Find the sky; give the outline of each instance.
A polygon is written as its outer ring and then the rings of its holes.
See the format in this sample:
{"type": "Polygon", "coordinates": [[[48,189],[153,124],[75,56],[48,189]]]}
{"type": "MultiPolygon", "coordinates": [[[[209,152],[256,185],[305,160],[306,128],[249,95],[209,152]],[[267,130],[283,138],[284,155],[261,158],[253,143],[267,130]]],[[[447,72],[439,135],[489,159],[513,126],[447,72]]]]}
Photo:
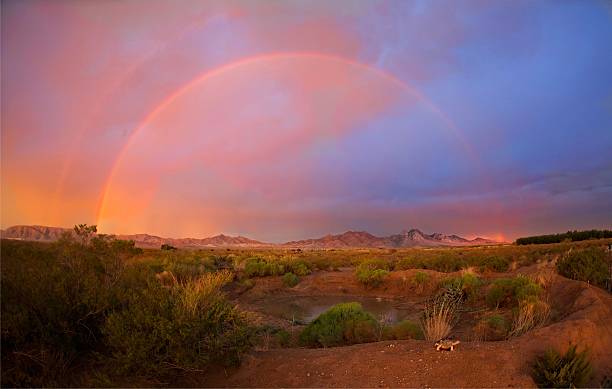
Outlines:
{"type": "Polygon", "coordinates": [[[608,1],[482,1],[478,0],[324,1],[199,1],[141,0],[2,1],[1,16],[1,225],[34,224],[69,227],[78,223],[96,224],[103,233],[149,233],[167,237],[205,237],[222,233],[278,242],[361,229],[382,237],[408,228],[510,240],[520,236],[580,229],[612,228],[612,4],[608,1]]]}

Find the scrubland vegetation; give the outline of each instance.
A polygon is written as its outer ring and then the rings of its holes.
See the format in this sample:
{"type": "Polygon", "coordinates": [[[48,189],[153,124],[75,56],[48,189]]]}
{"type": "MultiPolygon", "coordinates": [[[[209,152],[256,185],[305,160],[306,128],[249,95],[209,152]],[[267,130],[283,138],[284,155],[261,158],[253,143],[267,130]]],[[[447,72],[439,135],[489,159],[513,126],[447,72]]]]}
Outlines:
{"type": "Polygon", "coordinates": [[[2,241],[2,386],[17,386],[106,385],[111,376],[129,373],[151,377],[162,377],[190,370],[203,370],[212,364],[230,365],[238,363],[241,354],[251,346],[253,331],[247,316],[227,301],[220,291],[221,286],[234,278],[231,272],[209,272],[210,267],[187,258],[180,265],[162,256],[158,262],[145,263],[134,258],[143,251],[134,247],[133,242],[115,240],[102,236],[78,235],[76,239],[66,234],[64,239],[51,245],[8,241],[2,241]],[[155,276],[164,264],[176,271],[178,282],[165,287],[155,276]],[[83,366],[89,366],[89,375],[78,374],[83,366]]]}
{"type": "Polygon", "coordinates": [[[534,380],[539,387],[546,388],[570,388],[581,387],[586,385],[592,374],[592,368],[586,350],[578,352],[574,344],[562,355],[557,351],[553,349],[549,349],[545,354],[537,358],[533,366],[533,376],[534,380]]]}
{"type": "MultiPolygon", "coordinates": [[[[212,367],[238,365],[244,352],[261,345],[280,347],[330,347],[392,339],[425,339],[434,341],[449,335],[465,312],[481,311],[474,323],[474,339],[501,340],[519,336],[550,321],[552,309],[548,300],[549,274],[542,272],[533,277],[499,273],[538,263],[550,264],[548,271],[603,287],[609,274],[609,259],[602,246],[610,241],[565,242],[552,245],[400,250],[377,249],[333,250],[321,251],[216,249],[202,250],[141,250],[132,243],[94,234],[95,229],[81,225],[75,232],[52,244],[3,240],[2,245],[2,386],[59,386],[120,385],[128,374],[140,377],[146,382],[194,372],[205,372],[212,367]],[[286,328],[263,325],[235,304],[233,298],[247,292],[267,277],[275,278],[287,293],[298,290],[305,281],[321,273],[340,270],[347,272],[365,292],[374,293],[390,285],[394,272],[413,269],[403,284],[409,294],[420,295],[426,290],[420,320],[391,323],[366,311],[359,303],[343,303],[332,307],[305,326],[286,328]]],[[[579,384],[585,377],[584,355],[575,351],[562,356],[547,353],[534,369],[536,382],[548,382],[552,385],[579,384]]]]}

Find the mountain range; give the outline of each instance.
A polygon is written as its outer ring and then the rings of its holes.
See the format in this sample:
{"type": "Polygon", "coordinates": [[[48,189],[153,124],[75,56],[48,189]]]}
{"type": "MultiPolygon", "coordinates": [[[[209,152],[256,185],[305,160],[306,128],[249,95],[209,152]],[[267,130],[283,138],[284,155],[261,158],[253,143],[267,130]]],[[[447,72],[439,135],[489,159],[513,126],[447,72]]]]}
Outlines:
{"type": "MultiPolygon", "coordinates": [[[[300,240],[277,244],[258,241],[241,236],[228,236],[222,234],[207,238],[167,238],[146,234],[116,235],[117,239],[134,240],[139,248],[158,248],[163,244],[168,244],[180,248],[234,247],[251,248],[278,247],[316,249],[341,248],[389,248],[459,246],[492,245],[504,243],[489,239],[477,238],[469,240],[457,235],[448,235],[440,233],[426,234],[417,229],[405,230],[400,233],[384,237],[378,237],[364,231],[349,231],[336,235],[327,235],[321,238],[300,240]]],[[[22,225],[10,227],[5,230],[0,230],[0,234],[3,239],[10,239],[51,242],[59,239],[64,232],[72,232],[72,229],[58,227],[36,226],[38,225],[26,226],[22,225]]]]}

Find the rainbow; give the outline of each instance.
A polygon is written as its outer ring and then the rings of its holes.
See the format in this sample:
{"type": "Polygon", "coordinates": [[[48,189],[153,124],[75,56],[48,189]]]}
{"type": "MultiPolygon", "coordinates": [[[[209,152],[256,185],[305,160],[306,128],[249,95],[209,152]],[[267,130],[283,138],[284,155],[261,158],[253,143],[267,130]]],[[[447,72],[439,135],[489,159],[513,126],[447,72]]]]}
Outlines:
{"type": "Polygon", "coordinates": [[[400,79],[375,67],[349,59],[329,54],[313,52],[280,52],[257,55],[226,64],[204,72],[169,95],[147,114],[131,134],[115,160],[103,187],[97,209],[96,216],[97,225],[99,224],[114,176],[122,159],[137,135],[158,115],[177,99],[191,89],[227,72],[246,66],[285,59],[319,59],[323,61],[332,61],[356,67],[375,74],[395,85],[415,97],[440,119],[459,143],[471,160],[476,161],[477,159],[471,147],[465,139],[462,133],[449,117],[421,93],[400,79]]]}

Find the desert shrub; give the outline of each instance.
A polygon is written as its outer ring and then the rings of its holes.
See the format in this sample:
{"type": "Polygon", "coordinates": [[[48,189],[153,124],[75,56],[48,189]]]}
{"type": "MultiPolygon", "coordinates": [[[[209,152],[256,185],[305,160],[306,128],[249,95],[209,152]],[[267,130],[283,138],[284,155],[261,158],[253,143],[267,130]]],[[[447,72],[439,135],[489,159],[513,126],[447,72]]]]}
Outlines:
{"type": "Polygon", "coordinates": [[[396,339],[400,340],[409,339],[424,339],[423,332],[418,324],[408,320],[404,320],[390,327],[390,332],[391,336],[387,339],[396,339]]]}
{"type": "Polygon", "coordinates": [[[102,339],[101,329],[107,313],[120,305],[130,286],[126,284],[126,260],[142,251],[135,248],[133,242],[116,241],[104,236],[89,236],[85,237],[66,234],[55,244],[39,244],[28,242],[2,241],[1,301],[2,307],[2,386],[64,386],[71,383],[69,371],[77,358],[83,358],[99,347],[102,339]]]}
{"type": "Polygon", "coordinates": [[[379,286],[383,283],[385,278],[388,276],[389,272],[388,270],[389,266],[387,262],[380,260],[365,260],[359,264],[356,268],[355,273],[358,281],[366,286],[371,287],[375,287],[379,286]]]}
{"type": "Polygon", "coordinates": [[[249,278],[244,278],[239,281],[239,286],[245,290],[248,290],[254,287],[255,285],[255,281],[249,278]]]}
{"type": "Polygon", "coordinates": [[[491,317],[485,318],[478,322],[475,328],[475,332],[477,337],[481,340],[501,340],[505,339],[509,330],[509,324],[503,316],[499,315],[492,315],[491,317]]]}
{"type": "Polygon", "coordinates": [[[447,337],[458,319],[458,312],[461,307],[463,298],[463,292],[458,285],[452,284],[447,286],[444,290],[435,297],[426,303],[421,322],[424,336],[426,340],[436,340],[447,337]]]}
{"type": "Polygon", "coordinates": [[[508,329],[508,324],[504,317],[500,315],[493,315],[486,319],[487,324],[492,328],[496,330],[503,331],[507,331],[508,329]]]}
{"type": "Polygon", "coordinates": [[[537,358],[532,368],[532,376],[538,387],[549,388],[561,388],[580,387],[585,385],[591,377],[592,369],[586,350],[578,353],[575,345],[571,345],[564,355],[560,355],[556,350],[550,349],[545,352],[545,354],[537,358]]]}
{"type": "Polygon", "coordinates": [[[290,345],[291,343],[291,334],[287,331],[283,329],[281,329],[276,332],[275,336],[278,343],[281,347],[286,347],[290,345]]]}
{"type": "Polygon", "coordinates": [[[311,270],[308,263],[306,261],[300,260],[296,260],[298,261],[292,261],[287,264],[286,268],[296,275],[299,276],[305,276],[311,273],[311,270]]]}
{"type": "Polygon", "coordinates": [[[493,308],[496,308],[502,305],[517,305],[520,301],[532,298],[537,298],[540,294],[542,289],[539,285],[529,278],[524,276],[518,276],[514,278],[504,278],[495,280],[486,297],[486,301],[489,306],[493,308]]]}
{"type": "Polygon", "coordinates": [[[283,284],[288,287],[292,287],[296,286],[299,282],[300,280],[298,276],[290,272],[289,273],[285,273],[283,277],[282,278],[283,284]]]}
{"type": "Polygon", "coordinates": [[[163,270],[172,273],[178,280],[182,282],[198,278],[199,277],[206,273],[216,271],[217,267],[213,258],[203,256],[203,255],[197,252],[183,251],[169,251],[161,254],[160,263],[163,270]]]}
{"type": "Polygon", "coordinates": [[[414,283],[417,285],[422,285],[429,281],[430,277],[428,273],[422,272],[419,271],[414,274],[414,283]]]}
{"type": "Polygon", "coordinates": [[[429,261],[425,264],[425,268],[442,272],[453,272],[458,271],[463,268],[469,266],[466,260],[457,256],[449,254],[440,254],[429,261]]]}
{"type": "Polygon", "coordinates": [[[321,270],[329,270],[333,268],[334,264],[329,258],[321,257],[317,257],[312,260],[313,265],[318,269],[321,270]]]}
{"type": "Polygon", "coordinates": [[[273,275],[280,275],[285,273],[285,265],[279,262],[267,261],[261,258],[250,258],[246,260],[246,264],[244,270],[245,275],[249,277],[261,277],[273,275]]]}
{"type": "Polygon", "coordinates": [[[327,347],[345,345],[374,341],[377,339],[378,323],[374,316],[363,310],[362,305],[356,302],[338,304],[332,307],[306,326],[300,335],[300,343],[307,346],[314,347],[327,347]]]}
{"type": "Polygon", "coordinates": [[[573,251],[561,258],[557,263],[557,268],[559,273],[567,278],[584,281],[597,285],[603,286],[607,277],[610,277],[605,252],[601,249],[594,247],[578,251],[573,251]]]}
{"type": "Polygon", "coordinates": [[[441,286],[448,289],[452,287],[461,290],[463,298],[474,298],[477,294],[478,290],[482,284],[481,278],[472,273],[466,272],[460,276],[448,278],[442,281],[441,286]]]}
{"type": "Polygon", "coordinates": [[[202,369],[212,363],[231,365],[238,363],[240,355],[252,345],[253,329],[249,326],[246,316],[224,298],[220,291],[221,286],[231,280],[232,276],[229,272],[219,272],[204,275],[197,279],[182,283],[171,289],[164,288],[155,282],[149,282],[147,288],[134,290],[132,294],[127,296],[124,309],[111,313],[106,321],[103,331],[112,354],[112,360],[118,371],[124,373],[137,373],[163,376],[175,370],[184,371],[202,369]]]}
{"type": "Polygon", "coordinates": [[[487,258],[484,262],[480,264],[480,269],[484,271],[485,270],[490,270],[496,272],[507,272],[510,265],[510,261],[506,258],[499,256],[492,256],[494,257],[487,258]]]}
{"type": "Polygon", "coordinates": [[[412,257],[407,257],[409,258],[404,258],[400,260],[396,263],[396,268],[397,270],[420,269],[426,269],[426,263],[424,259],[412,257]]]}
{"type": "Polygon", "coordinates": [[[162,250],[169,251],[173,251],[177,250],[177,248],[169,244],[162,244],[160,248],[162,250]]]}
{"type": "Polygon", "coordinates": [[[431,277],[430,276],[430,275],[424,272],[419,271],[415,273],[413,277],[412,282],[416,287],[416,292],[418,293],[422,293],[426,285],[429,281],[431,277]]]}

